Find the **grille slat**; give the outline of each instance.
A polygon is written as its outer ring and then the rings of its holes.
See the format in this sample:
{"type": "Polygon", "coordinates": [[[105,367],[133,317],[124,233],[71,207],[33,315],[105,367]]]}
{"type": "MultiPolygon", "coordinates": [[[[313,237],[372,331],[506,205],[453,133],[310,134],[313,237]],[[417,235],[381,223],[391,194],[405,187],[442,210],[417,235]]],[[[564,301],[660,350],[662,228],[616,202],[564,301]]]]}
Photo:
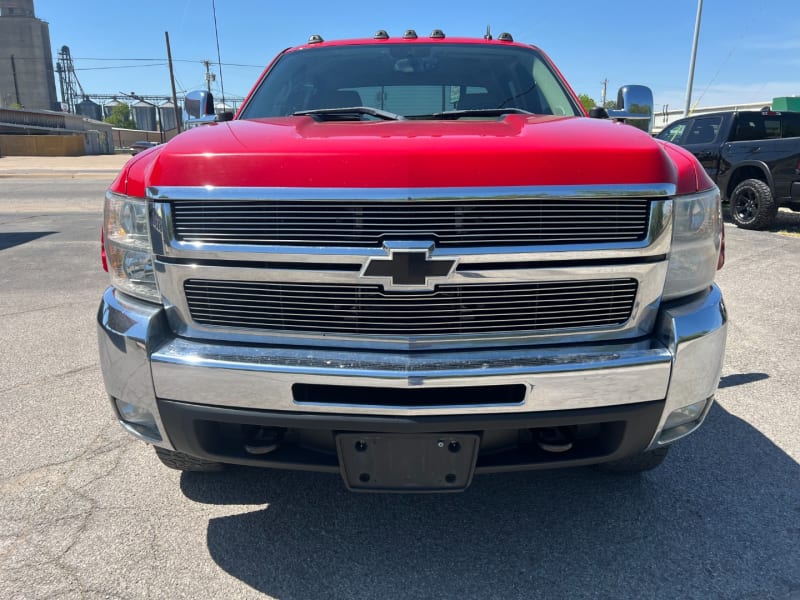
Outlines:
{"type": "MultiPolygon", "coordinates": [[[[502,246],[511,244],[526,245],[565,244],[581,244],[585,241],[585,237],[554,236],[546,237],[512,238],[508,235],[501,238],[491,238],[485,235],[476,235],[474,239],[465,236],[461,245],[468,246],[502,246]]],[[[186,240],[191,242],[228,244],[255,245],[263,245],[268,246],[277,245],[273,238],[255,237],[246,239],[238,238],[206,236],[203,240],[186,240]]],[[[321,245],[326,244],[332,247],[339,245],[344,246],[366,246],[366,244],[356,243],[355,239],[347,240],[343,235],[335,239],[331,236],[328,240],[320,236],[315,245],[321,245]]],[[[619,234],[614,236],[596,236],[593,243],[599,243],[629,241],[637,241],[639,236],[629,236],[625,238],[619,234]]],[[[280,245],[303,246],[308,245],[308,237],[287,238],[281,240],[280,245]]],[[[423,232],[405,232],[410,237],[430,236],[430,234],[423,232]]],[[[441,247],[452,247],[453,245],[442,243],[436,243],[441,247]]]]}
{"type": "Polygon", "coordinates": [[[632,279],[567,282],[535,282],[481,285],[442,285],[430,294],[387,294],[378,286],[355,286],[332,284],[306,284],[186,280],[184,289],[192,318],[202,325],[315,333],[417,335],[469,333],[496,333],[621,325],[630,318],[638,283],[632,279]]]}
{"type": "MultiPolygon", "coordinates": [[[[575,226],[566,221],[561,222],[554,222],[549,224],[556,233],[562,233],[577,232],[594,232],[598,234],[612,235],[601,227],[596,226],[575,226]]],[[[302,233],[309,233],[323,236],[327,230],[327,224],[314,225],[301,228],[284,227],[282,233],[286,235],[302,233]]],[[[407,228],[399,228],[395,227],[363,228],[361,233],[379,235],[405,231],[407,228]]],[[[501,225],[516,226],[517,222],[491,223],[491,227],[484,227],[480,234],[505,233],[501,225]]],[[[238,223],[233,225],[248,226],[248,233],[239,235],[259,235],[265,232],[269,233],[272,228],[251,227],[251,223],[238,223]]],[[[639,225],[635,224],[628,225],[618,224],[617,229],[625,231],[638,229],[639,225]]],[[[426,233],[409,225],[408,230],[420,233],[426,233]]],[[[221,228],[217,228],[221,234],[234,235],[221,228]]],[[[530,232],[521,232],[511,235],[531,235],[530,232]]],[[[176,231],[182,231],[188,228],[179,226],[176,231]]],[[[473,233],[468,235],[477,236],[477,233],[473,233]]],[[[210,233],[214,228],[208,227],[210,233]]],[[[361,237],[353,235],[347,237],[361,237]]],[[[343,235],[337,233],[337,237],[343,235]]]]}
{"type": "Polygon", "coordinates": [[[600,242],[626,242],[645,239],[649,215],[649,201],[645,199],[534,199],[476,200],[454,202],[432,201],[417,202],[317,201],[308,203],[268,200],[234,201],[205,201],[183,200],[173,202],[173,220],[177,240],[192,242],[262,245],[295,245],[308,246],[322,244],[362,247],[379,245],[385,236],[398,234],[433,236],[441,247],[505,245],[538,245],[560,243],[589,244],[600,242]]]}
{"type": "MultiPolygon", "coordinates": [[[[183,215],[183,222],[192,225],[207,223],[209,217],[213,217],[215,222],[221,222],[227,225],[249,225],[248,214],[219,213],[194,216],[183,215]]],[[[427,224],[447,225],[450,221],[447,215],[426,214],[422,216],[409,215],[399,216],[386,215],[382,218],[380,225],[387,223],[414,223],[418,221],[427,224]]],[[[516,224],[516,218],[528,216],[528,213],[496,213],[491,216],[486,216],[483,221],[497,224],[506,225],[516,224]]],[[[291,217],[306,224],[327,224],[325,219],[320,219],[320,214],[308,215],[308,216],[292,214],[287,211],[281,215],[285,218],[291,217]]],[[[555,213],[537,215],[541,219],[550,222],[571,224],[573,220],[565,218],[569,214],[562,211],[555,213]]],[[[640,216],[638,212],[617,214],[618,219],[626,219],[636,222],[640,216]]],[[[580,216],[588,216],[587,213],[576,213],[580,216]]],[[[601,212],[596,216],[602,216],[601,212]]]]}

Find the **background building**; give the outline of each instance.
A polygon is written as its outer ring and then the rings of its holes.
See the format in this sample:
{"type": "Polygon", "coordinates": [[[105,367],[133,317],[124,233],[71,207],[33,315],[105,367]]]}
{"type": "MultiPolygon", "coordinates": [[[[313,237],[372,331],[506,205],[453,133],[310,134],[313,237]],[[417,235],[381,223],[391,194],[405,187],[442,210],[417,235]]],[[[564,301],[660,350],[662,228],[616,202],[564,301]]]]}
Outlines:
{"type": "Polygon", "coordinates": [[[53,64],[48,23],[35,17],[33,0],[0,0],[0,108],[21,107],[32,109],[61,110],[56,93],[53,64]]]}
{"type": "MultiPolygon", "coordinates": [[[[800,96],[785,96],[757,102],[706,107],[693,107],[687,117],[693,117],[705,114],[724,111],[760,111],[764,110],[783,111],[800,111],[800,96]]],[[[684,118],[683,109],[668,110],[665,106],[660,112],[656,109],[654,116],[652,133],[656,134],[672,123],[684,118]]]]}

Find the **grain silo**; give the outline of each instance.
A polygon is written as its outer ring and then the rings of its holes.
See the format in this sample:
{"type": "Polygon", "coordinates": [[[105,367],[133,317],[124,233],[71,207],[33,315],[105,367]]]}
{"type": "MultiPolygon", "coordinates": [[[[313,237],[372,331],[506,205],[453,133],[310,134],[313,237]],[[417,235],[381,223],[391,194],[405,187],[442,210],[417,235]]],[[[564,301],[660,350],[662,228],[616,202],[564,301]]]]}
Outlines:
{"type": "MultiPolygon", "coordinates": [[[[159,113],[163,131],[168,132],[177,128],[175,105],[170,101],[166,101],[159,106],[159,113]]],[[[180,105],[179,104],[177,114],[182,124],[182,117],[180,105]]]]}
{"type": "Polygon", "coordinates": [[[97,121],[103,121],[103,111],[101,106],[88,98],[85,98],[76,105],[76,113],[78,114],[97,121]]]}
{"type": "Polygon", "coordinates": [[[105,104],[103,107],[103,113],[106,118],[111,116],[115,107],[123,104],[119,100],[113,99],[105,104]]]}
{"type": "Polygon", "coordinates": [[[140,101],[135,103],[131,107],[132,115],[138,129],[142,130],[153,131],[157,130],[156,121],[156,106],[146,101],[140,101]]]}
{"type": "Polygon", "coordinates": [[[56,92],[54,71],[48,23],[35,17],[33,0],[0,0],[0,107],[22,107],[30,109],[60,110],[56,92]]]}

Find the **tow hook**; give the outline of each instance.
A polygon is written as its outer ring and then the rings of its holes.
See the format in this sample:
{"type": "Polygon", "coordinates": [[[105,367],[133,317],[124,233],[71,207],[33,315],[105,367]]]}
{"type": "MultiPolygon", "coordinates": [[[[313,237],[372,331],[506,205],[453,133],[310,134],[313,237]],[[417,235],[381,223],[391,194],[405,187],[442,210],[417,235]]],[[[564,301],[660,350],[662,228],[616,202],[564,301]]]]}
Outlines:
{"type": "Polygon", "coordinates": [[[569,451],[573,446],[570,433],[568,429],[560,427],[549,427],[534,430],[534,438],[539,448],[547,452],[556,453],[561,453],[569,451]]]}
{"type": "Polygon", "coordinates": [[[277,427],[254,427],[245,437],[244,449],[251,454],[262,455],[270,453],[277,449],[284,436],[285,430],[277,427]]]}

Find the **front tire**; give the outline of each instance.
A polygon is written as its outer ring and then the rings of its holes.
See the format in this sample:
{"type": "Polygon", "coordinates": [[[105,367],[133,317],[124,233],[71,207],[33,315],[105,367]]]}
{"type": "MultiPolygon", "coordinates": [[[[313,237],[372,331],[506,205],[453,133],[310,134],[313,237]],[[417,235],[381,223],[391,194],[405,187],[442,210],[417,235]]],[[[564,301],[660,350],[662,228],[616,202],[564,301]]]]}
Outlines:
{"type": "Polygon", "coordinates": [[[646,451],[640,453],[620,460],[604,463],[598,465],[601,469],[612,472],[624,474],[633,474],[648,471],[656,468],[664,461],[670,448],[668,445],[654,450],[646,451]]]}
{"type": "Polygon", "coordinates": [[[769,228],[772,224],[776,216],[778,207],[774,200],[771,190],[765,182],[757,179],[747,179],[738,184],[731,195],[730,202],[731,218],[737,226],[744,229],[761,230],[769,228]]]}
{"type": "Polygon", "coordinates": [[[161,462],[166,466],[172,469],[190,472],[214,472],[224,470],[224,465],[221,463],[203,460],[180,452],[169,450],[158,446],[154,446],[155,453],[161,462]]]}

